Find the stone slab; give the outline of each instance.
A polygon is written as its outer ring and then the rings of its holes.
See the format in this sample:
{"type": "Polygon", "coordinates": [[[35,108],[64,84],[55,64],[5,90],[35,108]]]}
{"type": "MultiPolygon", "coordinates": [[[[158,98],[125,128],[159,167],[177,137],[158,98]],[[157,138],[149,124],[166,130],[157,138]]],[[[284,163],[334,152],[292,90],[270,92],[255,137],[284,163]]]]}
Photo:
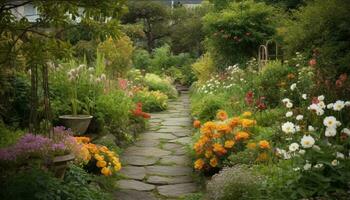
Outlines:
{"type": "Polygon", "coordinates": [[[126,177],[132,179],[140,180],[144,179],[146,175],[146,171],[144,167],[127,166],[125,166],[120,170],[120,174],[121,174],[126,177]]]}
{"type": "Polygon", "coordinates": [[[169,140],[176,139],[177,137],[171,134],[167,133],[152,132],[148,132],[143,134],[140,136],[141,141],[142,139],[153,140],[157,140],[162,139],[169,140]]]}
{"type": "Polygon", "coordinates": [[[162,148],[166,150],[173,151],[175,151],[179,149],[183,148],[183,145],[174,143],[167,143],[163,144],[162,148]]]}
{"type": "Polygon", "coordinates": [[[117,186],[121,189],[133,190],[142,191],[150,191],[156,188],[155,187],[155,186],[150,184],[144,183],[140,181],[132,180],[120,180],[116,182],[117,186]]]}
{"type": "Polygon", "coordinates": [[[179,176],[190,175],[192,172],[192,168],[188,167],[180,166],[167,166],[156,165],[152,166],[147,166],[146,168],[146,172],[148,175],[152,175],[169,176],[179,176]]]}
{"type": "Polygon", "coordinates": [[[145,139],[137,141],[134,145],[136,146],[143,147],[155,147],[159,145],[160,143],[160,141],[158,140],[145,139]]]}
{"type": "Polygon", "coordinates": [[[193,181],[191,177],[189,176],[182,176],[170,177],[154,176],[150,176],[149,178],[148,176],[147,182],[152,184],[161,185],[177,184],[182,183],[188,183],[193,181]]]}
{"type": "Polygon", "coordinates": [[[184,183],[182,184],[166,185],[162,186],[158,186],[157,189],[159,193],[160,194],[167,197],[182,197],[189,194],[196,192],[198,189],[195,183],[184,183]]]}
{"type": "Polygon", "coordinates": [[[146,192],[134,190],[122,190],[114,193],[115,200],[157,200],[157,198],[150,192],[146,192]]]}
{"type": "Polygon", "coordinates": [[[123,164],[125,165],[125,164],[137,166],[143,166],[152,165],[156,163],[159,159],[160,158],[154,157],[150,157],[152,156],[147,157],[143,156],[122,156],[121,159],[123,164]]]}
{"type": "Polygon", "coordinates": [[[133,155],[140,156],[147,156],[160,157],[168,155],[172,154],[170,153],[172,152],[168,151],[153,147],[140,147],[132,146],[134,147],[130,147],[124,151],[124,156],[129,156],[133,155]]]}
{"type": "Polygon", "coordinates": [[[179,138],[171,140],[168,142],[174,143],[178,143],[186,145],[190,143],[191,142],[191,138],[189,137],[181,137],[183,138],[179,138]]]}
{"type": "Polygon", "coordinates": [[[170,156],[165,156],[160,159],[160,164],[171,165],[188,165],[190,164],[190,160],[187,156],[183,156],[169,155],[170,156]]]}

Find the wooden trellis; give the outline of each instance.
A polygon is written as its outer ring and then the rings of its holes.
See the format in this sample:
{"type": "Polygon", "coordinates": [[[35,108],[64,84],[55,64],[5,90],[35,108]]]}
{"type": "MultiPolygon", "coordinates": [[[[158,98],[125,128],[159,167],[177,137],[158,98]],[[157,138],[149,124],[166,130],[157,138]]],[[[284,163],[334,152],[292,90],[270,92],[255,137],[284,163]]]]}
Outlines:
{"type": "Polygon", "coordinates": [[[260,45],[258,51],[258,61],[259,71],[261,71],[263,67],[267,64],[268,60],[272,59],[270,58],[275,58],[273,59],[278,60],[279,55],[278,52],[278,43],[274,40],[270,39],[272,40],[268,40],[265,45],[260,45]],[[275,54],[270,55],[269,52],[269,45],[272,45],[275,44],[275,54]]]}

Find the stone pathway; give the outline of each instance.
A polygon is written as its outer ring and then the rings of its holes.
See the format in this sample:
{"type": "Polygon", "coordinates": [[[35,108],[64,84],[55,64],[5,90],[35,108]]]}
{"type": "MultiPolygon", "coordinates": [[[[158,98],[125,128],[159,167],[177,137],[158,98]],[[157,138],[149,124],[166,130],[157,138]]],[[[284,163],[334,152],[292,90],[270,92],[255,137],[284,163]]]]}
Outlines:
{"type": "Polygon", "coordinates": [[[190,160],[186,154],[186,147],[191,140],[190,136],[191,132],[191,122],[189,110],[189,94],[182,94],[177,100],[169,102],[169,107],[167,111],[159,113],[155,113],[151,115],[149,131],[141,134],[140,139],[132,146],[126,149],[121,158],[123,166],[121,174],[126,178],[117,182],[117,184],[120,189],[115,196],[117,200],[149,200],[172,199],[178,199],[184,196],[197,191],[198,189],[191,176],[193,172],[190,160]]]}

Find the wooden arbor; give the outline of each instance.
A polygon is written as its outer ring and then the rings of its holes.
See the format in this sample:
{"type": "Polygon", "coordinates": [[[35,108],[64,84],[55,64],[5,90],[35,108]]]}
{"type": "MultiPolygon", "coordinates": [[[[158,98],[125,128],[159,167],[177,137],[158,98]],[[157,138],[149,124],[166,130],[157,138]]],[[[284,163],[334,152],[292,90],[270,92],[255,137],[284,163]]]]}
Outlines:
{"type": "Polygon", "coordinates": [[[269,60],[273,59],[278,60],[279,57],[283,57],[277,53],[279,53],[278,48],[278,44],[275,40],[271,39],[272,40],[268,40],[265,45],[260,45],[258,51],[258,63],[259,71],[261,71],[263,67],[267,64],[268,60],[269,60]],[[273,54],[269,54],[269,47],[273,46],[274,44],[274,49],[273,54]]]}

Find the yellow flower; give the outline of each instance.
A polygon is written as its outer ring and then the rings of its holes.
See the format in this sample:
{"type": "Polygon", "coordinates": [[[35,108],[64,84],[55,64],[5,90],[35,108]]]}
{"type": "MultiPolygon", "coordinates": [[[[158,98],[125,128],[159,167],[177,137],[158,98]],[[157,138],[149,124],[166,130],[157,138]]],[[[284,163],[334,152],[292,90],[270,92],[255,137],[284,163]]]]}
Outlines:
{"type": "Polygon", "coordinates": [[[227,148],[232,148],[234,146],[235,142],[232,140],[229,140],[225,141],[224,147],[227,148]]]}
{"type": "Polygon", "coordinates": [[[212,167],[216,167],[218,163],[218,161],[216,157],[212,157],[214,158],[210,159],[210,164],[212,167]]]}
{"type": "Polygon", "coordinates": [[[98,154],[95,154],[94,158],[98,161],[100,161],[104,160],[104,157],[98,154]]]}
{"type": "Polygon", "coordinates": [[[249,117],[253,114],[249,111],[247,111],[243,113],[242,116],[245,117],[249,117]]]}
{"type": "Polygon", "coordinates": [[[260,153],[257,158],[256,160],[261,162],[269,160],[268,159],[268,154],[265,152],[261,153],[260,153]]]}
{"type": "Polygon", "coordinates": [[[112,175],[112,173],[110,169],[106,167],[104,167],[101,169],[101,173],[106,176],[108,176],[112,175]]]}
{"type": "Polygon", "coordinates": [[[266,140],[261,140],[259,143],[259,147],[262,149],[269,149],[270,147],[270,145],[268,141],[266,140]]]}
{"type": "Polygon", "coordinates": [[[101,152],[106,153],[109,151],[107,147],[105,146],[101,146],[99,149],[101,152]]]}
{"type": "Polygon", "coordinates": [[[240,140],[245,140],[249,138],[249,134],[247,132],[243,131],[240,131],[236,133],[235,136],[235,140],[239,141],[240,140]]]}
{"type": "Polygon", "coordinates": [[[121,163],[117,162],[119,163],[114,163],[114,169],[115,171],[119,171],[121,168],[121,163]]]}
{"type": "Polygon", "coordinates": [[[201,133],[207,136],[208,137],[212,137],[212,135],[216,128],[216,124],[214,122],[210,121],[207,122],[203,125],[201,129],[201,133]]]}
{"type": "Polygon", "coordinates": [[[220,155],[227,153],[227,151],[222,145],[218,143],[215,143],[211,146],[213,146],[213,151],[219,154],[220,155]]]}
{"type": "Polygon", "coordinates": [[[232,118],[229,122],[229,126],[230,124],[231,128],[234,128],[241,123],[241,122],[240,118],[236,117],[232,118]]]}
{"type": "Polygon", "coordinates": [[[91,156],[89,151],[85,146],[81,146],[83,147],[80,149],[80,155],[81,155],[83,160],[85,161],[89,161],[91,158],[91,156]]]}
{"type": "Polygon", "coordinates": [[[244,128],[250,127],[256,124],[256,121],[254,120],[247,119],[243,119],[242,118],[241,123],[244,128]]]}
{"type": "Polygon", "coordinates": [[[248,143],[247,146],[247,148],[252,150],[256,148],[256,143],[248,143]]]}
{"type": "Polygon", "coordinates": [[[106,161],[102,161],[104,160],[100,161],[97,161],[96,166],[102,168],[107,166],[107,165],[106,161]]]}
{"type": "Polygon", "coordinates": [[[216,118],[222,121],[226,120],[228,117],[227,113],[223,110],[219,110],[217,113],[216,117],[218,117],[216,118]]]}
{"type": "Polygon", "coordinates": [[[203,168],[204,164],[204,163],[203,159],[197,159],[194,164],[194,168],[198,170],[201,170],[203,168]]]}
{"type": "Polygon", "coordinates": [[[206,150],[205,153],[205,157],[208,158],[212,157],[213,153],[213,151],[211,150],[206,150]]]}
{"type": "Polygon", "coordinates": [[[222,134],[220,133],[214,133],[213,136],[213,138],[218,138],[222,137],[222,134]]]}

